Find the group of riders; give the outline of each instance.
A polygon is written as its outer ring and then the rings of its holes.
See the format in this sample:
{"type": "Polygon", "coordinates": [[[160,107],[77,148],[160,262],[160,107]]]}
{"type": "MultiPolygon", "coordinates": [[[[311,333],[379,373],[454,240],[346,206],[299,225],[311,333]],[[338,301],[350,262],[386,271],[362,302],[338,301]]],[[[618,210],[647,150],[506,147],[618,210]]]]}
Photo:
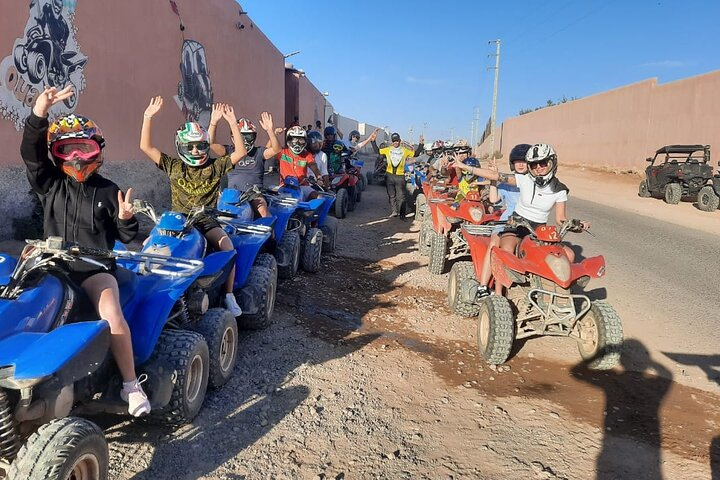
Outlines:
{"type": "MultiPolygon", "coordinates": [[[[285,147],[281,146],[278,136],[285,128],[276,128],[270,113],[262,112],[258,125],[269,137],[264,147],[256,144],[258,128],[249,118],[236,118],[233,107],[226,104],[214,104],[207,130],[196,122],[185,123],[175,134],[176,153],[163,152],[153,144],[151,123],[164,104],[160,96],[151,99],[143,114],[139,148],[169,178],[172,210],[186,214],[198,207],[215,207],[225,176],[229,187],[245,192],[257,216],[269,216],[268,206],[262,194],[266,162],[275,158],[278,162],[281,182],[292,177],[299,183],[305,201],[318,195],[315,185],[330,187],[329,175],[346,167],[350,155],[370,143],[374,151],[386,159],[387,189],[393,217],[402,216],[405,196],[404,165],[425,160],[431,174],[455,175],[459,184],[458,202],[471,189],[487,187],[490,201],[504,203],[507,225],[493,233],[493,243],[511,252],[524,234],[522,229],[512,227],[513,220],[521,219],[534,226],[546,223],[551,211],[555,207],[555,221],[559,224],[567,220],[565,208],[568,190],[556,177],[558,162],[554,149],[547,144],[517,145],[509,155],[510,173],[500,173],[493,164],[481,169],[467,142],[460,141],[451,146],[438,142],[426,145],[422,140],[415,151],[402,144],[399,134],[392,134],[389,145],[377,148],[377,129],[362,142],[358,131],[352,130],[345,141],[334,126],[328,126],[323,133],[294,125],[285,131],[285,147]],[[232,137],[232,145],[222,145],[215,142],[217,128],[222,119],[227,123],[232,137]]],[[[47,87],[38,95],[24,128],[21,151],[31,186],[40,197],[44,208],[44,236],[62,236],[65,242],[111,251],[116,240],[127,244],[138,235],[138,223],[133,211],[131,187],[125,192],[97,171],[103,163],[104,136],[97,124],[82,115],[68,114],[49,122],[48,111],[74,94],[72,88],[47,87]]],[[[108,321],[111,332],[111,350],[123,379],[121,397],[128,402],[128,412],[136,417],[150,412],[150,403],[136,375],[129,327],[120,307],[118,284],[114,274],[117,267],[113,260],[99,259],[100,265],[66,265],[71,279],[84,289],[100,317],[108,321]]],[[[231,240],[212,215],[199,216],[194,223],[215,250],[235,250],[231,240]]],[[[234,270],[225,283],[225,306],[236,317],[242,313],[233,293],[234,270]]],[[[486,295],[490,278],[489,253],[485,271],[479,280],[486,295]]]]}

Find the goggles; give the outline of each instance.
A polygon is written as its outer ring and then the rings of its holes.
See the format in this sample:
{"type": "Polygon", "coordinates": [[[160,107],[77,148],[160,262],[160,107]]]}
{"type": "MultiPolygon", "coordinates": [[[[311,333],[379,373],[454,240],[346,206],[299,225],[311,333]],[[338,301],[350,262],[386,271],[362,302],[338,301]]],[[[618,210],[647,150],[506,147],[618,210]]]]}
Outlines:
{"type": "Polygon", "coordinates": [[[51,152],[53,156],[63,161],[69,161],[75,159],[82,161],[87,161],[94,160],[100,154],[101,150],[100,146],[96,141],[89,139],[78,139],[70,138],[53,142],[51,146],[51,152]]]}
{"type": "Polygon", "coordinates": [[[534,169],[538,167],[544,168],[548,166],[550,161],[546,159],[535,162],[531,162],[529,163],[529,167],[530,169],[534,169]]]}
{"type": "Polygon", "coordinates": [[[338,145],[334,145],[333,148],[334,151],[338,153],[342,152],[344,148],[343,147],[343,146],[338,145]]]}

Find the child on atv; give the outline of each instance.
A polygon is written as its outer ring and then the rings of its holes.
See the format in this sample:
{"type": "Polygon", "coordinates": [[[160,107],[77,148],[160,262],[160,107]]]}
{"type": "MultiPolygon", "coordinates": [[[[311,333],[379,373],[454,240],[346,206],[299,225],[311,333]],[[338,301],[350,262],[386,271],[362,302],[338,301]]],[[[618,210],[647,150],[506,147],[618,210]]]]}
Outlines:
{"type": "Polygon", "coordinates": [[[321,185],[327,185],[315,163],[314,155],[310,152],[306,150],[307,142],[307,133],[302,127],[296,126],[290,128],[286,134],[286,142],[287,146],[278,153],[276,157],[279,162],[280,177],[283,184],[286,177],[296,177],[300,187],[304,201],[315,198],[319,196],[318,192],[312,188],[308,179],[308,168],[312,171],[317,179],[319,179],[321,185]]]}
{"type": "MultiPolygon", "coordinates": [[[[46,87],[38,96],[26,122],[21,145],[21,154],[27,168],[27,176],[34,192],[41,197],[44,208],[44,236],[62,236],[64,241],[102,250],[112,250],[116,240],[128,243],[138,234],[138,223],[133,214],[130,188],[125,195],[116,184],[96,172],[103,162],[104,137],[98,126],[88,118],[72,114],[62,116],[50,125],[47,118],[49,109],[54,105],[74,95],[71,85],[59,91],[54,87],[46,87]]],[[[87,264],[66,263],[70,279],[86,292],[99,317],[109,322],[111,334],[110,348],[123,380],[121,398],[128,403],[128,412],[135,417],[151,412],[150,404],[136,376],[130,330],[120,306],[118,284],[114,274],[117,267],[113,259],[95,258],[102,266],[92,267],[87,264]]]]}
{"type": "MultiPolygon", "coordinates": [[[[222,110],[221,116],[230,124],[235,151],[230,154],[216,158],[209,158],[210,143],[208,134],[198,123],[190,122],[183,124],[176,134],[175,142],[179,159],[162,152],[153,145],[151,135],[152,119],[161,109],[163,102],[162,96],[152,98],[144,113],[140,143],[140,148],[170,179],[172,210],[187,214],[195,207],[211,207],[215,205],[219,195],[222,176],[230,172],[247,153],[244,142],[240,133],[233,108],[227,105],[217,105],[213,108],[222,110]]],[[[224,251],[234,251],[235,247],[216,219],[209,215],[201,215],[194,225],[206,238],[212,247],[224,251]]],[[[233,294],[233,286],[235,271],[234,266],[225,282],[225,306],[235,317],[239,316],[243,313],[233,294]]]]}

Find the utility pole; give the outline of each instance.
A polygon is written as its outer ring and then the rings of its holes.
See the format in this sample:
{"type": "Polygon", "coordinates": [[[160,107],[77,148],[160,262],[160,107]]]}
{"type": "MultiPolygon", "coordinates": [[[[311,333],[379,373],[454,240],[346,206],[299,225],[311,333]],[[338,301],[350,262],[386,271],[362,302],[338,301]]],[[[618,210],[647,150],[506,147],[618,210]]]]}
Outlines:
{"type": "Polygon", "coordinates": [[[474,152],[477,143],[479,139],[480,113],[480,106],[474,106],[473,109],[472,134],[471,132],[471,146],[474,152]]]}
{"type": "Polygon", "coordinates": [[[408,130],[409,136],[408,140],[411,144],[412,142],[412,140],[413,126],[411,125],[408,130]]]}
{"type": "MultiPolygon", "coordinates": [[[[488,42],[489,44],[496,43],[495,63],[495,67],[488,67],[488,69],[495,69],[492,107],[491,120],[491,151],[490,154],[492,159],[495,152],[495,134],[496,112],[497,101],[498,83],[499,74],[500,52],[500,47],[501,43],[500,39],[488,42]]],[[[492,54],[487,56],[493,56],[492,54]]]]}

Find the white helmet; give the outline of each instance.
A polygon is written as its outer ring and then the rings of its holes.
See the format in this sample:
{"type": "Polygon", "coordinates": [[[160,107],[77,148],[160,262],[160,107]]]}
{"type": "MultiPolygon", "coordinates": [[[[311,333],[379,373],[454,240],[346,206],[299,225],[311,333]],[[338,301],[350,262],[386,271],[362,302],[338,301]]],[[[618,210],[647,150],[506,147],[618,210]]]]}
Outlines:
{"type": "Polygon", "coordinates": [[[526,160],[528,164],[530,177],[534,180],[535,184],[541,187],[548,185],[555,175],[558,165],[557,156],[551,145],[540,143],[539,144],[535,144],[526,152],[526,160]],[[532,168],[532,164],[546,161],[550,167],[547,174],[541,176],[535,175],[532,168]]]}

